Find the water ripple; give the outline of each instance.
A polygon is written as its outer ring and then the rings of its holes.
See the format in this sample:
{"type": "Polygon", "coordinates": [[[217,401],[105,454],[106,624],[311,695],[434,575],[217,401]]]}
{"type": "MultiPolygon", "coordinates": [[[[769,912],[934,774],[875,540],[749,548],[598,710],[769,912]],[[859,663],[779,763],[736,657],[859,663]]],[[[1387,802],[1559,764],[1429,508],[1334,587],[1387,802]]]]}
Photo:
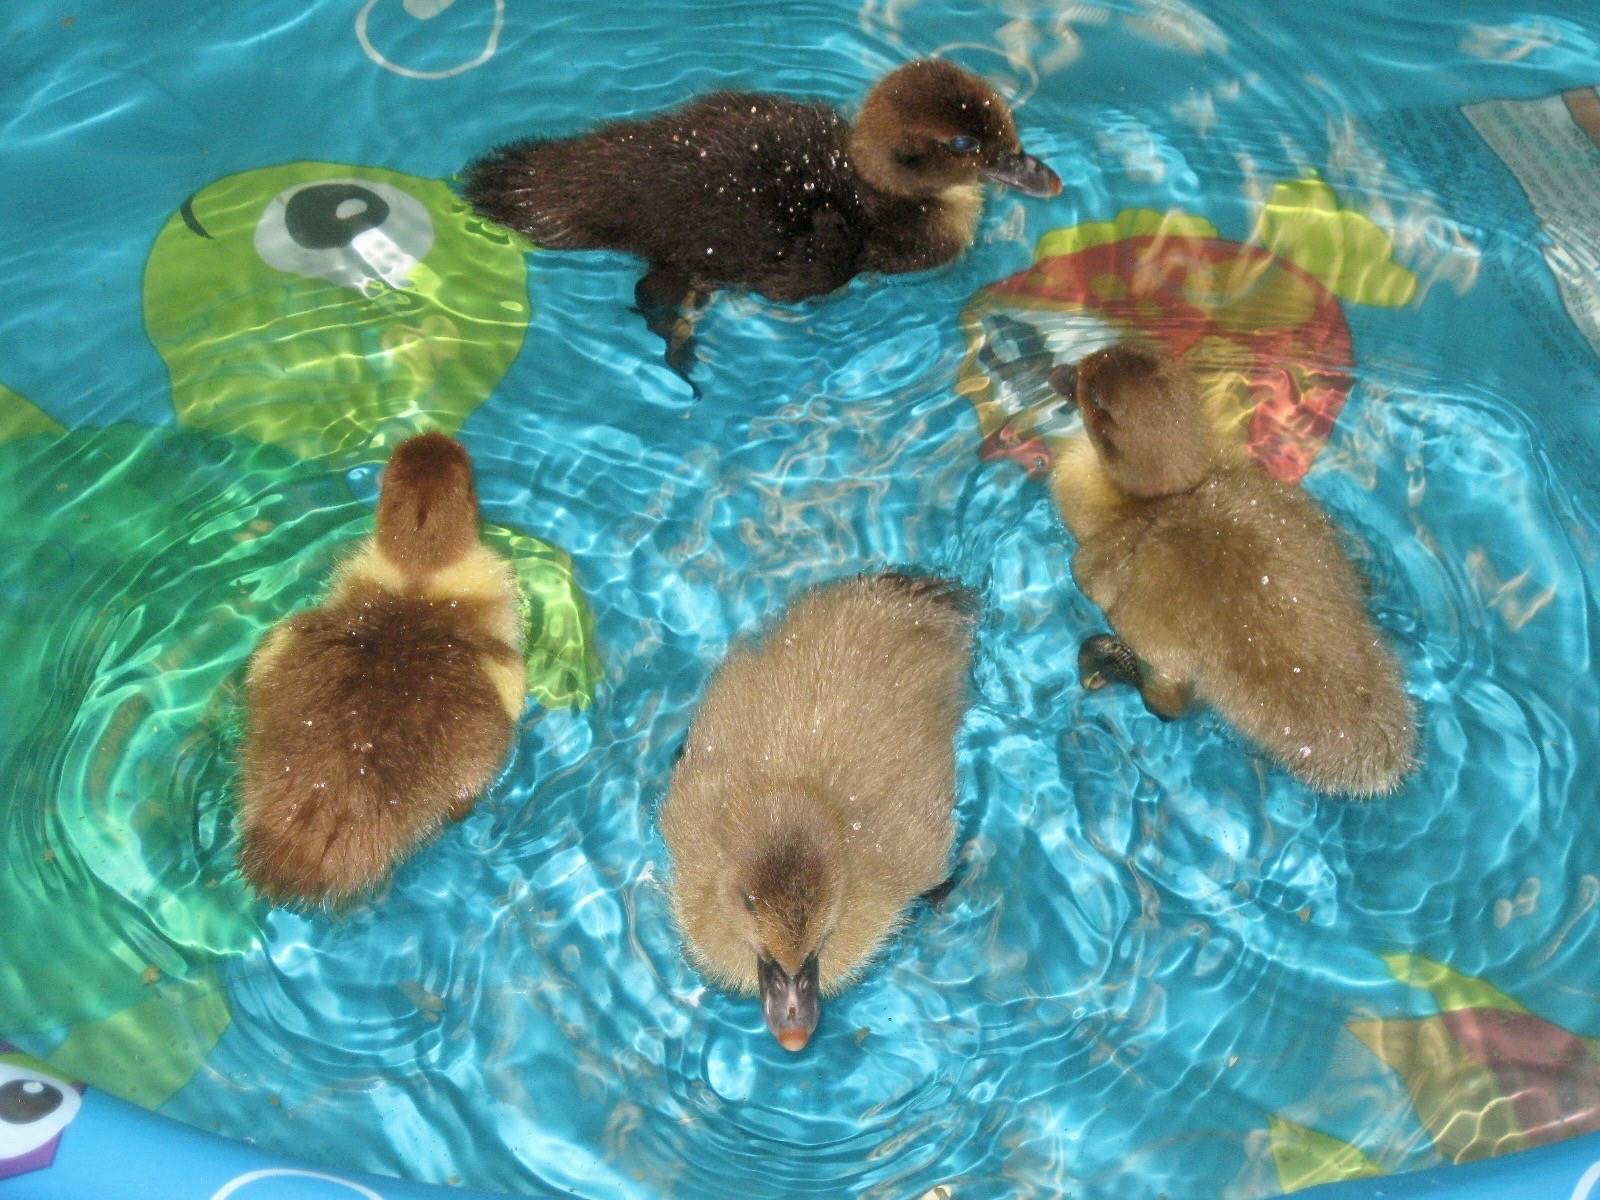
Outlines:
{"type": "MultiPolygon", "coordinates": [[[[1488,13],[1468,31],[1441,5],[1407,14],[1360,0],[1334,37],[1320,19],[1244,3],[970,4],[951,0],[566,6],[462,4],[369,5],[371,44],[395,63],[449,78],[403,79],[358,52],[349,4],[269,2],[165,38],[129,11],[61,24],[14,16],[29,63],[0,84],[8,232],[5,382],[73,432],[0,440],[0,631],[8,652],[0,756],[15,802],[4,811],[0,993],[6,1033],[180,1119],[314,1160],[494,1189],[618,1197],[921,1197],[1248,1198],[1281,1190],[1269,1121],[1302,1125],[1401,1170],[1456,1153],[1406,1085],[1431,1069],[1446,1098],[1437,1121],[1493,1117],[1413,960],[1440,963],[1565,1030],[1599,1031],[1591,761],[1600,740],[1600,690],[1592,670],[1598,497],[1582,480],[1596,435],[1592,352],[1558,312],[1523,197],[1485,148],[1460,151],[1461,102],[1589,84],[1599,32],[1587,15],[1488,13]],[[493,793],[374,896],[336,916],[265,910],[237,878],[232,813],[240,671],[263,629],[316,594],[337,551],[369,527],[375,464],[347,461],[332,377],[278,404],[304,457],[168,423],[209,398],[226,332],[284,328],[212,311],[291,293],[278,276],[197,280],[206,329],[176,323],[153,345],[138,312],[151,242],[186,198],[226,174],[311,159],[444,178],[489,144],[651,110],[714,87],[761,87],[855,105],[875,74],[940,47],[1018,99],[1023,138],[1066,182],[1053,202],[991,196],[977,244],[958,264],[793,307],[723,296],[699,324],[704,398],[694,402],[630,307],[636,267],[617,254],[530,255],[531,320],[510,369],[523,298],[494,294],[486,266],[506,245],[468,229],[439,276],[502,337],[491,369],[359,401],[449,413],[475,457],[486,516],[559,546],[591,608],[603,676],[590,706],[529,713],[493,793]],[[1204,219],[1215,235],[1153,312],[1108,301],[1055,331],[1074,345],[1125,320],[1168,340],[1209,332],[1196,361],[1229,365],[1291,301],[1338,319],[1322,342],[1283,341],[1344,405],[1325,442],[1306,434],[1305,486],[1339,522],[1419,707],[1422,768],[1397,796],[1360,806],[1317,798],[1262,762],[1214,715],[1165,725],[1127,693],[1081,691],[1075,646],[1105,622],[1070,582],[1071,545],[1040,482],[979,450],[993,431],[963,372],[997,311],[1019,327],[1055,311],[973,296],[1028,267],[1046,232],[1093,240],[1139,209],[1204,219]],[[831,1003],[804,1057],[775,1046],[753,1002],[706,989],[676,943],[654,813],[707,675],[732,645],[810,584],[889,561],[957,574],[983,596],[971,708],[959,737],[960,885],[940,911],[918,911],[863,982],[831,1003]],[[1408,303],[1387,304],[1360,272],[1320,292],[1281,264],[1251,293],[1276,188],[1315,171],[1415,286],[1408,303]],[[176,411],[162,358],[178,347],[199,371],[176,411]],[[1379,1058],[1385,1035],[1432,1049],[1402,1062],[1379,1058]],[[123,1046],[122,1058],[72,1059],[80,1044],[123,1046]]],[[[989,398],[1015,418],[1040,399],[1022,356],[989,398]]],[[[371,334],[323,295],[305,308],[317,339],[371,334]]],[[[357,359],[401,367],[394,346],[360,345],[357,359]]],[[[276,353],[247,360],[270,390],[276,353]]]]}

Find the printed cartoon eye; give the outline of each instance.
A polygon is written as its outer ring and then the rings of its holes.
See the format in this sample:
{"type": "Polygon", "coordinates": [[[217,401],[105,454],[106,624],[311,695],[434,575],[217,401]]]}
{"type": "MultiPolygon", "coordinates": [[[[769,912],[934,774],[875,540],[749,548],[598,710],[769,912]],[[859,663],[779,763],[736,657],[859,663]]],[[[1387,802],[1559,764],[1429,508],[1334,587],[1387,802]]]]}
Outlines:
{"type": "Polygon", "coordinates": [[[956,154],[968,154],[977,149],[979,143],[977,138],[967,135],[957,135],[946,142],[946,147],[956,154]]]}
{"type": "Polygon", "coordinates": [[[363,293],[383,285],[402,289],[410,285],[409,270],[426,255],[435,238],[429,212],[417,199],[395,187],[372,180],[336,179],[296,185],[269,200],[257,223],[254,240],[257,253],[267,265],[294,275],[322,279],[363,293]]]}
{"type": "Polygon", "coordinates": [[[12,1080],[0,1086],[0,1121],[20,1125],[34,1122],[46,1116],[62,1103],[63,1092],[53,1084],[37,1079],[12,1080]]]}
{"type": "Polygon", "coordinates": [[[81,1103],[79,1090],[67,1081],[53,1077],[34,1067],[8,1060],[9,1044],[0,1043],[0,1180],[49,1165],[56,1138],[77,1113],[81,1103]]]}

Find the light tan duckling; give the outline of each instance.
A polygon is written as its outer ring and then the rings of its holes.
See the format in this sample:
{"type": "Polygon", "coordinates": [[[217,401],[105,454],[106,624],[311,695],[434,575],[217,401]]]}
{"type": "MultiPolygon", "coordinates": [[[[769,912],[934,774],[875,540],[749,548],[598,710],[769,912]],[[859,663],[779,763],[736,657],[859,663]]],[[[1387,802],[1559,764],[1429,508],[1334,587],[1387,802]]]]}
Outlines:
{"type": "Polygon", "coordinates": [[[425,434],[398,446],[383,476],[374,535],[340,565],[324,603],[278,624],[252,657],[247,680],[247,738],[243,756],[241,867],[257,888],[275,902],[334,903],[368,890],[449,821],[466,815],[506,758],[524,701],[525,679],[516,595],[509,566],[481,543],[471,462],[460,444],[441,434],[425,434]]]}
{"type": "Polygon", "coordinates": [[[955,782],[953,739],[962,717],[972,637],[969,593],[947,581],[881,573],[812,590],[799,599],[760,645],[735,650],[717,672],[695,717],[659,817],[672,862],[674,910],[694,963],[717,986],[760,995],[767,1026],[786,1049],[800,1050],[817,1025],[821,999],[852,982],[902,920],[911,900],[947,891],[955,782]]]}
{"type": "Polygon", "coordinates": [[[1080,670],[1087,689],[1123,681],[1139,688],[1150,710],[1168,719],[1182,715],[1196,695],[1318,791],[1364,796],[1390,792],[1413,765],[1413,712],[1396,660],[1362,604],[1359,580],[1326,516],[1301,489],[1274,479],[1241,452],[1218,443],[1194,383],[1174,361],[1125,343],[1091,354],[1077,366],[1056,367],[1050,383],[1081,410],[1086,434],[1070,440],[1053,471],[1053,490],[1062,516],[1079,543],[1071,570],[1084,593],[1104,611],[1116,635],[1089,638],[1080,649],[1080,670]]]}

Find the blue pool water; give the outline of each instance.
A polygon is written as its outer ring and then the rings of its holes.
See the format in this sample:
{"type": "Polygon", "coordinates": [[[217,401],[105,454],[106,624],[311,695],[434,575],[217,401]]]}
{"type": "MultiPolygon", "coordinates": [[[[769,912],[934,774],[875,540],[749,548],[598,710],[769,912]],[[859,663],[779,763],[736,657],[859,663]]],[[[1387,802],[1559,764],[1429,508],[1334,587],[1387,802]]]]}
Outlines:
{"type": "Polygon", "coordinates": [[[326,1164],[495,1190],[619,1197],[918,1197],[1239,1198],[1509,1152],[1600,1127],[1600,821],[1595,820],[1600,701],[1593,669],[1600,431],[1600,17],[1591,3],[1348,5],[1033,2],[583,3],[411,0],[15,5],[0,16],[0,514],[0,779],[4,779],[0,1034],[71,1077],[203,1128],[326,1164]],[[1134,326],[1233,373],[1220,415],[1241,424],[1289,366],[1304,377],[1285,420],[1247,426],[1258,453],[1303,482],[1347,530],[1420,707],[1422,769],[1397,796],[1362,805],[1318,798],[1253,757],[1214,717],[1164,726],[1127,694],[1086,695],[1076,682],[1076,643],[1103,624],[1067,574],[1072,547],[1025,449],[1055,436],[1035,419],[1039,348],[1067,358],[1134,326]],[[956,573],[985,598],[972,708],[960,738],[961,886],[941,912],[920,915],[794,1058],[767,1036],[756,1005],[704,989],[670,925],[655,808],[708,671],[802,587],[888,561],[956,573]],[[983,73],[1016,102],[1024,143],[1063,176],[1056,200],[991,195],[975,249],[957,264],[792,308],[724,295],[700,324],[702,400],[695,403],[631,312],[634,264],[614,255],[522,252],[462,213],[441,182],[493,143],[655,109],[719,86],[815,95],[849,107],[892,65],[936,51],[983,73]],[[420,423],[456,428],[476,460],[485,516],[518,551],[544,655],[514,760],[489,798],[370,900],[335,918],[267,910],[233,869],[232,767],[243,664],[264,628],[314,597],[338,549],[367,530],[384,444],[420,423]],[[295,187],[350,178],[388,198],[403,269],[292,253],[274,216],[295,187]],[[1176,281],[1163,298],[1121,303],[1152,261],[1176,281]]]}

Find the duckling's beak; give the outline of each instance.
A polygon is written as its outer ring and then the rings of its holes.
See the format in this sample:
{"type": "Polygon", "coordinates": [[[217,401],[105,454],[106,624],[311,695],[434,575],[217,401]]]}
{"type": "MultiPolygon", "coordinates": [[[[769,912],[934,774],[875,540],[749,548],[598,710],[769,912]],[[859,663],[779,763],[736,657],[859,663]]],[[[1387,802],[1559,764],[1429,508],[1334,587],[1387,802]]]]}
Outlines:
{"type": "Polygon", "coordinates": [[[1021,191],[1028,195],[1042,197],[1054,196],[1060,193],[1062,185],[1056,173],[1038,159],[1020,150],[1000,159],[983,171],[984,176],[993,181],[1021,191]]]}
{"type": "Polygon", "coordinates": [[[1077,405],[1077,386],[1078,374],[1076,366],[1070,363],[1059,365],[1053,368],[1049,376],[1050,386],[1068,402],[1077,405]]]}
{"type": "Polygon", "coordinates": [[[791,976],[771,957],[763,956],[758,959],[759,984],[764,1016],[770,1032],[787,1051],[796,1052],[804,1048],[816,1026],[820,1015],[818,995],[818,958],[813,954],[806,959],[798,973],[791,976]]]}

